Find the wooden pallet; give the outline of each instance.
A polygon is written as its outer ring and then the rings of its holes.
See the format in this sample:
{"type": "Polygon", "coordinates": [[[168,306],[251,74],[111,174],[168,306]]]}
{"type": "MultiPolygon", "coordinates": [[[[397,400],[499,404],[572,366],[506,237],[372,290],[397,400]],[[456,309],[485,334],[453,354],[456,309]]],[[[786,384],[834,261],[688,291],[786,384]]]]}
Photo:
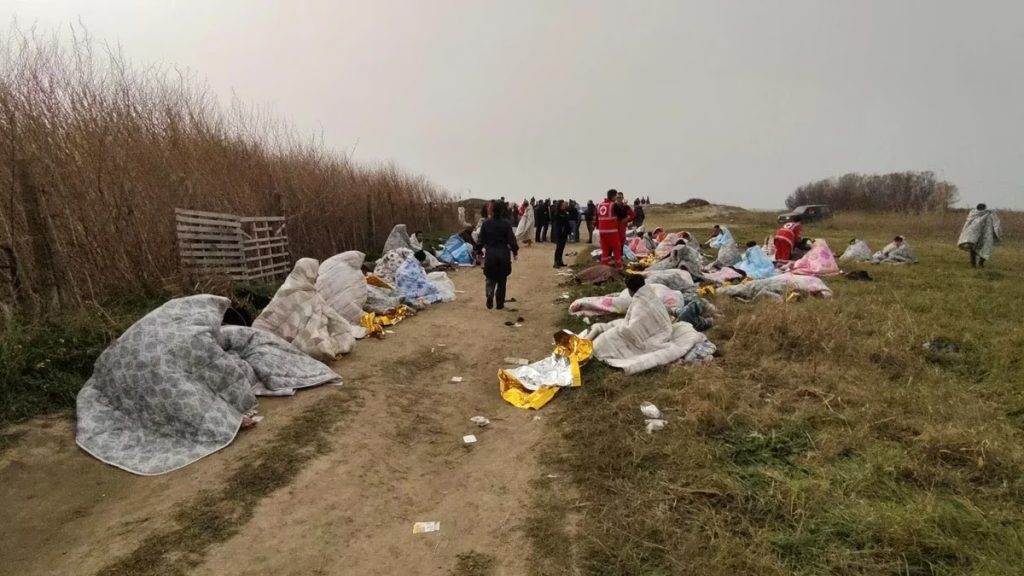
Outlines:
{"type": "Polygon", "coordinates": [[[292,267],[288,244],[285,216],[240,217],[236,215],[183,209],[175,209],[176,228],[181,266],[184,272],[193,277],[227,276],[234,280],[247,282],[276,280],[287,276],[292,267]]]}

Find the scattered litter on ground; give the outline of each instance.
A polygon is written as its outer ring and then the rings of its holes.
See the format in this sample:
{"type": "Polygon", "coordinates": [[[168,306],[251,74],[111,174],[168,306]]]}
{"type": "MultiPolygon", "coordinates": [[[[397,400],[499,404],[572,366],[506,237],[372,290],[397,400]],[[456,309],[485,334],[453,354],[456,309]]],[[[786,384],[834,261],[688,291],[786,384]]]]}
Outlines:
{"type": "Polygon", "coordinates": [[[481,416],[475,416],[470,419],[470,421],[476,424],[480,427],[486,427],[491,423],[490,420],[485,417],[481,416]]]}
{"type": "Polygon", "coordinates": [[[451,382],[454,383],[461,383],[463,382],[463,378],[459,376],[454,376],[451,378],[451,382]]]}
{"type": "Polygon", "coordinates": [[[646,402],[641,403],[640,408],[641,411],[644,416],[649,419],[662,419],[662,413],[653,403],[645,401],[646,402]]]}
{"type": "Polygon", "coordinates": [[[511,302],[509,303],[518,302],[516,298],[513,297],[511,298],[506,299],[506,302],[511,302]]]}
{"type": "Polygon", "coordinates": [[[466,292],[463,290],[456,290],[455,293],[459,294],[463,294],[466,292]]]}
{"type": "Polygon", "coordinates": [[[654,431],[659,431],[663,429],[668,421],[661,419],[648,419],[646,422],[646,429],[648,434],[653,434],[654,431]]]}
{"type": "Polygon", "coordinates": [[[537,421],[542,419],[540,415],[534,415],[532,419],[532,421],[537,421]]]}
{"type": "Polygon", "coordinates": [[[462,438],[464,445],[471,445],[476,443],[477,439],[475,435],[466,435],[462,438]]]}
{"type": "Polygon", "coordinates": [[[547,477],[545,478],[554,479],[558,478],[560,477],[556,474],[549,474],[545,476],[547,477]]]}
{"type": "Polygon", "coordinates": [[[506,357],[503,362],[510,364],[525,365],[529,364],[529,360],[524,358],[506,357]]]}
{"type": "Polygon", "coordinates": [[[440,521],[433,521],[431,522],[418,522],[414,523],[413,528],[413,534],[417,534],[435,532],[440,530],[440,521]]]}
{"type": "Polygon", "coordinates": [[[525,318],[520,316],[519,318],[518,316],[516,321],[519,323],[521,323],[525,322],[525,318]]]}
{"type": "Polygon", "coordinates": [[[591,325],[591,321],[589,317],[584,317],[583,320],[584,324],[589,325],[587,326],[591,325]]]}

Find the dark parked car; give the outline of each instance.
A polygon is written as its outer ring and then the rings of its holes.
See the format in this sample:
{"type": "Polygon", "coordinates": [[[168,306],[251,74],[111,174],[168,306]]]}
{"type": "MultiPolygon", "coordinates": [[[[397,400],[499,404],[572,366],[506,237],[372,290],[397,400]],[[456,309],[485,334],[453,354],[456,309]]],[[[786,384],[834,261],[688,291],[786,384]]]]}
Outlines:
{"type": "Polygon", "coordinates": [[[832,217],[832,209],[827,205],[806,205],[800,206],[790,212],[779,215],[778,219],[779,223],[785,223],[791,221],[799,215],[801,222],[813,222],[832,217]]]}

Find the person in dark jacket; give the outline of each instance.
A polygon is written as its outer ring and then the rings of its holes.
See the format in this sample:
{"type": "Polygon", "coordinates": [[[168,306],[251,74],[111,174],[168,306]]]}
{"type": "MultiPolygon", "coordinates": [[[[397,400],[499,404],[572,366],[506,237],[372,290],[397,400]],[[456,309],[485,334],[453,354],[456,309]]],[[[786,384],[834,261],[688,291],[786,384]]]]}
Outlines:
{"type": "Polygon", "coordinates": [[[567,266],[563,260],[564,249],[571,230],[571,215],[566,201],[558,199],[555,203],[552,231],[552,240],[556,243],[556,247],[554,257],[554,268],[562,268],[567,266]]]}
{"type": "Polygon", "coordinates": [[[588,233],[588,243],[593,245],[593,232],[595,228],[596,216],[597,210],[596,206],[592,200],[589,200],[585,211],[584,216],[588,233]]]}
{"type": "Polygon", "coordinates": [[[482,225],[478,240],[478,247],[482,250],[484,261],[483,269],[485,280],[486,307],[490,309],[495,308],[502,310],[505,304],[507,278],[511,275],[512,263],[517,257],[519,248],[512,228],[510,223],[503,213],[507,209],[505,203],[496,203],[495,210],[495,216],[485,221],[482,225]]]}
{"type": "Polygon", "coordinates": [[[568,208],[570,220],[570,232],[569,237],[572,242],[577,243],[579,242],[579,233],[581,218],[580,208],[574,200],[568,202],[568,208]]]}
{"type": "Polygon", "coordinates": [[[638,197],[634,202],[634,216],[633,225],[638,228],[643,225],[645,219],[645,215],[643,207],[641,202],[638,197]]]}
{"type": "Polygon", "coordinates": [[[536,225],[535,242],[547,242],[547,237],[548,228],[550,221],[549,211],[544,201],[537,201],[535,208],[535,217],[536,225]]]}

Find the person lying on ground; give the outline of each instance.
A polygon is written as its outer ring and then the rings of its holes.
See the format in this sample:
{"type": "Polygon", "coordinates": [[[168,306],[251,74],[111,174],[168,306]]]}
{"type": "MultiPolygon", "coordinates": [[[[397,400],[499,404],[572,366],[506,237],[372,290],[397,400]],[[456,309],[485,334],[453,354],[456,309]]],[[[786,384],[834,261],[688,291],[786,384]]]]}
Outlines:
{"type": "Polygon", "coordinates": [[[1000,243],[1002,239],[1001,223],[998,216],[994,210],[989,210],[985,204],[981,203],[969,213],[958,240],[958,248],[969,252],[971,267],[984,267],[985,263],[990,259],[994,246],[1000,243]]]}

